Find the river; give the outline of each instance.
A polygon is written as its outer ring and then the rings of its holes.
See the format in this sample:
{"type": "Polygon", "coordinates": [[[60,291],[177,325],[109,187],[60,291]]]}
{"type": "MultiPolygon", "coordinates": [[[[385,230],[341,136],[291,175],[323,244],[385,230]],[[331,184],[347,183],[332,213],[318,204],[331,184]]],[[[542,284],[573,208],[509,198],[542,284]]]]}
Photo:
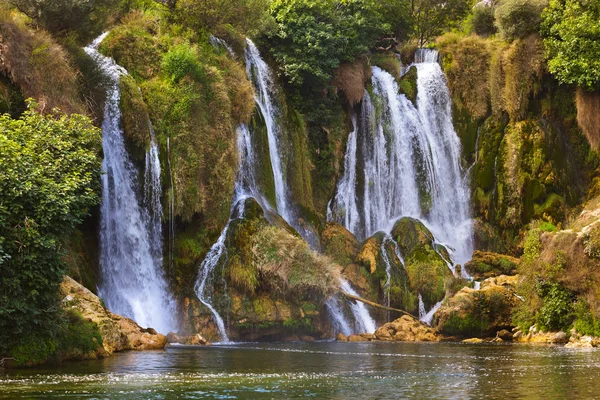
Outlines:
{"type": "Polygon", "coordinates": [[[553,398],[595,397],[600,394],[600,350],[577,351],[556,347],[502,344],[420,343],[358,343],[314,342],[315,343],[239,344],[198,348],[172,347],[162,351],[131,352],[118,354],[106,359],[81,362],[74,362],[43,368],[0,372],[0,399],[49,398],[129,399],[206,399],[268,399],[331,398],[335,399],[450,398],[553,398]]]}

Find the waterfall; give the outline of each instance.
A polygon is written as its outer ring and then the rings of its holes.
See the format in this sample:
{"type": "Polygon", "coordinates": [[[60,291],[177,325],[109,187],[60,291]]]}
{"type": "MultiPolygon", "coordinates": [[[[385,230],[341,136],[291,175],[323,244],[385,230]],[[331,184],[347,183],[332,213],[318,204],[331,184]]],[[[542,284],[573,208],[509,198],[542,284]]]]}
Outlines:
{"type": "Polygon", "coordinates": [[[425,306],[420,293],[418,295],[418,304],[419,316],[419,320],[429,325],[432,323],[435,312],[442,306],[443,300],[442,300],[437,303],[428,311],[426,311],[425,306]]]}
{"type": "Polygon", "coordinates": [[[283,154],[283,147],[281,143],[282,130],[278,120],[280,116],[279,108],[275,104],[273,100],[275,87],[271,72],[268,66],[261,57],[257,48],[251,40],[247,38],[247,46],[245,50],[245,57],[248,77],[254,83],[256,91],[255,97],[255,101],[264,119],[266,125],[268,140],[270,161],[272,166],[275,189],[276,201],[275,207],[280,216],[293,226],[293,221],[290,202],[281,155],[283,154]]]}
{"type": "Polygon", "coordinates": [[[218,239],[211,247],[201,264],[199,269],[199,273],[195,287],[195,291],[199,299],[210,311],[218,328],[221,342],[226,343],[229,341],[224,321],[212,304],[211,292],[210,283],[213,272],[227,253],[227,249],[225,242],[230,224],[234,219],[243,218],[245,209],[245,200],[252,195],[261,205],[264,200],[257,190],[255,171],[255,158],[250,134],[246,126],[242,125],[237,130],[237,143],[239,158],[239,167],[236,176],[229,220],[223,229],[218,239]]]}
{"type": "Polygon", "coordinates": [[[415,105],[403,95],[399,94],[397,82],[390,74],[377,67],[373,67],[372,82],[373,96],[366,94],[362,102],[357,138],[357,146],[346,145],[345,172],[337,186],[336,194],[330,203],[329,218],[342,224],[362,240],[379,231],[389,232],[398,218],[408,216],[422,220],[432,232],[437,240],[448,248],[453,262],[463,264],[471,258],[473,247],[469,186],[460,165],[461,145],[452,124],[451,101],[445,77],[437,61],[437,51],[420,49],[416,55],[417,83],[418,93],[415,105]],[[361,173],[363,177],[362,187],[354,176],[361,173]]]}
{"type": "MultiPolygon", "coordinates": [[[[277,96],[276,87],[269,67],[261,57],[257,48],[251,40],[247,38],[247,46],[245,52],[245,56],[248,78],[254,83],[256,90],[255,101],[264,119],[267,131],[270,158],[275,185],[276,203],[276,211],[315,249],[318,245],[318,240],[311,231],[298,224],[296,212],[291,202],[291,198],[284,174],[282,156],[285,152],[281,142],[283,133],[279,119],[281,115],[279,108],[274,100],[277,96]]],[[[357,324],[357,332],[371,332],[375,330],[375,324],[363,304],[358,305],[352,305],[351,309],[357,324]]],[[[340,285],[348,288],[347,292],[355,293],[348,282],[341,280],[340,285]]],[[[343,313],[332,312],[335,318],[343,318],[343,313]]],[[[354,178],[348,177],[348,187],[352,183],[354,178]]],[[[338,326],[349,326],[349,324],[345,321],[338,326]]],[[[329,305],[330,312],[335,306],[329,305]]]]}
{"type": "Polygon", "coordinates": [[[353,330],[350,326],[345,316],[343,311],[344,305],[339,298],[340,297],[336,295],[329,298],[325,303],[325,305],[331,316],[335,333],[338,332],[348,336],[352,334],[353,330]]]}
{"type": "MultiPolygon", "coordinates": [[[[361,333],[374,333],[376,329],[376,324],[374,320],[370,315],[367,309],[363,303],[358,301],[351,301],[350,306],[355,319],[355,327],[354,332],[361,333]]],[[[350,294],[355,296],[359,296],[357,292],[351,287],[350,283],[340,277],[340,286],[342,290],[350,294]]]]}
{"type": "Polygon", "coordinates": [[[169,212],[169,230],[168,234],[169,242],[168,250],[169,264],[169,270],[173,272],[174,264],[175,240],[175,195],[173,179],[171,163],[170,156],[171,158],[170,149],[170,139],[171,138],[167,137],[167,162],[169,178],[170,185],[169,212]]]}
{"type": "Polygon", "coordinates": [[[163,333],[176,329],[175,319],[176,311],[174,301],[170,294],[162,270],[162,246],[160,165],[158,157],[158,148],[153,138],[146,157],[143,199],[139,199],[136,190],[138,175],[125,147],[121,123],[119,79],[128,72],[110,58],[102,56],[97,49],[108,33],[104,33],[84,49],[99,65],[110,80],[107,95],[102,126],[104,159],[102,165],[102,190],[100,250],[101,283],[98,288],[98,293],[111,311],[131,318],[144,327],[150,326],[163,333]]]}

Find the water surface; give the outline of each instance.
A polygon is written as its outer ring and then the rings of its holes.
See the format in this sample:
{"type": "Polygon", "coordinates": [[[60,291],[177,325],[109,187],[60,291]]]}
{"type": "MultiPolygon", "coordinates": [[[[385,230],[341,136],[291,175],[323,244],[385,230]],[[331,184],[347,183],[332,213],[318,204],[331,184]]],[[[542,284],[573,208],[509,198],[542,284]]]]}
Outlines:
{"type": "Polygon", "coordinates": [[[438,398],[586,398],[600,396],[600,351],[575,351],[562,348],[521,345],[472,345],[452,343],[429,344],[421,343],[353,343],[320,342],[316,343],[244,344],[192,349],[188,348],[170,348],[164,351],[127,352],[102,360],[69,363],[47,368],[4,372],[0,374],[0,399],[19,398],[159,399],[250,399],[311,398],[350,399],[438,398]]]}

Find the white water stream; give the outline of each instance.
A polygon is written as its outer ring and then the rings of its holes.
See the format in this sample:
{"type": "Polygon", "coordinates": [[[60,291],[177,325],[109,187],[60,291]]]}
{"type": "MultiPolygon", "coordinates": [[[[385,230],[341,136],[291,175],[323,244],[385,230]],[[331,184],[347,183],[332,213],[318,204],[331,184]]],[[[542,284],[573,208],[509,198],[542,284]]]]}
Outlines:
{"type": "Polygon", "coordinates": [[[119,79],[128,72],[110,58],[102,56],[98,51],[98,47],[107,34],[105,33],[84,49],[98,64],[110,79],[104,111],[104,119],[102,125],[104,158],[103,162],[101,220],[100,241],[101,253],[100,257],[101,279],[98,289],[99,295],[111,311],[131,318],[144,327],[152,327],[163,334],[176,329],[176,308],[174,300],[169,292],[162,268],[162,218],[160,168],[158,149],[153,137],[150,147],[146,154],[142,196],[137,194],[138,173],[131,161],[125,146],[121,123],[119,79]]]}

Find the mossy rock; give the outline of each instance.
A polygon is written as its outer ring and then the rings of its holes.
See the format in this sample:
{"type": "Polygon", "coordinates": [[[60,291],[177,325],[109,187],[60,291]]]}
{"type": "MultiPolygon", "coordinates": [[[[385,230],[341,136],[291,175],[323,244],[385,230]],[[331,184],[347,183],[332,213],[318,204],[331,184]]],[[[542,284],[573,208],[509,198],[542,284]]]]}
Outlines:
{"type": "Polygon", "coordinates": [[[433,242],[434,236],[424,224],[420,220],[409,217],[403,217],[396,222],[391,232],[392,237],[396,240],[400,248],[401,254],[405,257],[409,256],[418,248],[424,246],[433,246],[433,242]]]}
{"type": "Polygon", "coordinates": [[[535,212],[534,217],[551,223],[557,225],[565,219],[566,207],[566,203],[563,197],[556,194],[550,194],[544,202],[540,205],[535,205],[535,212]]]}
{"type": "Polygon", "coordinates": [[[473,254],[472,260],[465,264],[466,271],[476,279],[482,279],[502,275],[516,275],[519,263],[519,259],[506,255],[476,250],[473,254]]]}
{"type": "Polygon", "coordinates": [[[121,120],[124,134],[127,142],[130,146],[129,152],[138,162],[144,160],[144,156],[146,149],[150,146],[151,134],[151,126],[148,112],[148,108],[144,101],[141,91],[131,76],[124,75],[119,79],[120,97],[119,105],[121,112],[121,120]]]}
{"type": "Polygon", "coordinates": [[[420,293],[422,297],[426,309],[430,309],[434,305],[445,297],[445,280],[453,276],[447,264],[438,253],[431,246],[426,245],[412,252],[410,256],[405,259],[405,267],[410,287],[414,294],[420,293]]]}
{"type": "Polygon", "coordinates": [[[520,302],[513,292],[518,277],[497,277],[482,282],[480,291],[469,288],[463,288],[451,298],[446,301],[434,315],[433,325],[439,332],[449,335],[461,337],[487,337],[493,335],[500,329],[512,329],[512,315],[515,308],[520,302]]]}
{"type": "Polygon", "coordinates": [[[396,79],[400,79],[400,61],[395,53],[389,52],[379,52],[371,55],[370,60],[371,65],[376,66],[389,73],[396,79]]]}
{"type": "Polygon", "coordinates": [[[343,266],[346,266],[353,263],[360,249],[358,241],[351,232],[341,225],[337,223],[327,223],[321,235],[321,239],[322,249],[325,254],[329,256],[337,263],[343,266]]]}
{"type": "Polygon", "coordinates": [[[411,66],[409,70],[400,78],[399,83],[399,92],[407,97],[412,103],[416,105],[416,101],[418,92],[417,81],[417,70],[415,66],[411,66]]]}
{"type": "Polygon", "coordinates": [[[379,232],[367,239],[363,242],[359,252],[356,257],[357,263],[363,266],[372,274],[376,273],[377,268],[378,260],[380,256],[381,247],[385,234],[381,232],[379,232]]]}

